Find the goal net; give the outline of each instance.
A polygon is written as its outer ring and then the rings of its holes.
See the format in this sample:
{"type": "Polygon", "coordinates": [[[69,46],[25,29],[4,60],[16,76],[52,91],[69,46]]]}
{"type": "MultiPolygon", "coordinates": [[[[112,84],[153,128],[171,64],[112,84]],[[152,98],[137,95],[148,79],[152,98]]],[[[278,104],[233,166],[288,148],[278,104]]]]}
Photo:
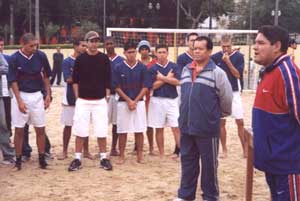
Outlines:
{"type": "Polygon", "coordinates": [[[125,43],[129,40],[133,41],[137,43],[142,40],[148,40],[152,48],[161,43],[166,44],[169,48],[169,60],[176,62],[177,56],[186,51],[187,49],[186,42],[186,38],[188,34],[194,32],[200,35],[204,35],[209,36],[212,40],[214,44],[213,53],[221,50],[219,43],[220,39],[223,34],[228,34],[232,35],[233,48],[237,49],[244,55],[245,63],[245,68],[243,78],[243,89],[255,89],[258,77],[259,66],[249,59],[253,57],[253,52],[252,47],[257,31],[255,30],[222,30],[200,29],[163,29],[141,28],[107,28],[107,36],[112,36],[116,44],[120,49],[117,50],[119,54],[122,54],[122,48],[125,43]]]}

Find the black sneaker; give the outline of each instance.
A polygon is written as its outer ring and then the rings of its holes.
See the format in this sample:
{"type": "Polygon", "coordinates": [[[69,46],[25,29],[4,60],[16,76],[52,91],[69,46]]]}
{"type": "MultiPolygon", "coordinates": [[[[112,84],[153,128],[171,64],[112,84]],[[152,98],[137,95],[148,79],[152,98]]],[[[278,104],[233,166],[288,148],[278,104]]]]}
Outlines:
{"type": "Polygon", "coordinates": [[[45,158],[45,154],[39,154],[39,160],[40,168],[42,169],[46,169],[46,168],[48,165],[45,158]]]}
{"type": "Polygon", "coordinates": [[[17,156],[16,158],[15,167],[18,169],[16,170],[21,170],[22,164],[22,157],[21,156],[17,156]]]}
{"type": "Polygon", "coordinates": [[[82,168],[81,165],[81,161],[78,159],[74,159],[71,163],[68,169],[68,171],[76,171],[82,168]]]}
{"type": "Polygon", "coordinates": [[[109,159],[103,158],[105,159],[100,160],[100,167],[104,169],[105,170],[112,170],[113,168],[109,159]]]}

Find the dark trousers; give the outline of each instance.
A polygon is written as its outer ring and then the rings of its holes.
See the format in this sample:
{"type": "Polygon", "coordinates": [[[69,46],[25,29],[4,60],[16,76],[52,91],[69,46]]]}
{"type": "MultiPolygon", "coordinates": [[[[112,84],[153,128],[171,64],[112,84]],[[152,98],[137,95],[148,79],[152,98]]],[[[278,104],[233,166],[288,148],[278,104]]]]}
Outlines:
{"type": "Polygon", "coordinates": [[[289,201],[300,200],[300,175],[295,174],[289,175],[277,175],[265,172],[265,177],[269,187],[270,191],[271,191],[272,201],[289,201]]]}
{"type": "MultiPolygon", "coordinates": [[[[24,128],[24,137],[22,149],[22,155],[25,156],[29,157],[31,156],[32,148],[29,143],[29,126],[27,123],[24,128]]],[[[51,145],[48,137],[46,134],[45,138],[46,142],[45,140],[45,151],[46,153],[50,153],[51,147],[51,145]]]]}
{"type": "Polygon", "coordinates": [[[182,199],[189,200],[194,200],[196,197],[196,192],[200,168],[199,162],[201,161],[201,188],[203,192],[202,196],[203,200],[210,201],[215,201],[219,200],[219,193],[217,173],[218,161],[218,147],[219,139],[218,137],[208,138],[199,137],[194,135],[190,135],[182,132],[180,141],[181,167],[181,182],[180,187],[178,191],[178,197],[182,199]]]}
{"type": "Polygon", "coordinates": [[[59,85],[60,85],[61,81],[62,69],[61,65],[56,65],[53,67],[51,79],[50,82],[50,83],[52,86],[54,82],[57,75],[57,77],[56,84],[59,85]]]}
{"type": "Polygon", "coordinates": [[[10,138],[12,134],[11,129],[11,98],[9,97],[0,97],[0,148],[2,152],[4,160],[5,159],[9,159],[14,157],[15,155],[15,151],[13,147],[11,146],[10,142],[10,138]]]}

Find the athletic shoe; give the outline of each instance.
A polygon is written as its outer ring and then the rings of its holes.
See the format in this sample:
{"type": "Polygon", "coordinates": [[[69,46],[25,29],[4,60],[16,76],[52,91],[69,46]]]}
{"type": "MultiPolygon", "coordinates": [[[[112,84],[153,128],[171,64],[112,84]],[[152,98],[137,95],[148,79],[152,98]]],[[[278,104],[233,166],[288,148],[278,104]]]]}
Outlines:
{"type": "Polygon", "coordinates": [[[22,156],[22,162],[26,162],[30,160],[31,156],[24,156],[26,155],[22,156]]]}
{"type": "Polygon", "coordinates": [[[82,168],[81,165],[81,161],[78,159],[74,159],[71,163],[68,169],[68,171],[76,171],[82,168]]]}
{"type": "Polygon", "coordinates": [[[46,168],[48,165],[46,161],[45,154],[39,154],[39,160],[40,168],[42,169],[46,169],[46,168]]]}
{"type": "Polygon", "coordinates": [[[16,157],[15,168],[16,166],[17,170],[21,170],[22,162],[22,157],[20,156],[18,157],[16,157]]]}
{"type": "Polygon", "coordinates": [[[179,198],[176,198],[172,201],[196,201],[194,200],[187,200],[179,198]]]}
{"type": "Polygon", "coordinates": [[[51,153],[49,153],[45,152],[45,158],[46,160],[50,160],[54,159],[54,158],[51,153]]]}
{"type": "Polygon", "coordinates": [[[112,168],[113,168],[109,159],[103,158],[105,159],[100,160],[100,167],[104,169],[105,170],[112,170],[112,168]]]}
{"type": "Polygon", "coordinates": [[[14,158],[9,158],[7,159],[3,159],[5,160],[1,161],[2,164],[7,165],[15,164],[16,162],[14,158]]]}

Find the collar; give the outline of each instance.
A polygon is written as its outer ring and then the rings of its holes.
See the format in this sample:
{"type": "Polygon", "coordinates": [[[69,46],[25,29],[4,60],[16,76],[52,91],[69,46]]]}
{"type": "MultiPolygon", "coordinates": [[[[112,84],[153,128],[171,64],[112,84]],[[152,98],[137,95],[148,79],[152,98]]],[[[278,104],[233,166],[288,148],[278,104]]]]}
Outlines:
{"type": "Polygon", "coordinates": [[[29,60],[33,57],[34,53],[28,57],[28,56],[23,53],[21,49],[19,49],[19,53],[24,57],[29,60]]]}
{"type": "Polygon", "coordinates": [[[125,65],[131,69],[135,68],[137,66],[138,62],[137,60],[136,63],[132,66],[129,65],[126,61],[125,59],[124,61],[125,65]]]}
{"type": "MultiPolygon", "coordinates": [[[[203,69],[202,71],[203,71],[206,70],[204,71],[212,70],[217,66],[215,64],[210,58],[209,61],[203,69]]],[[[196,63],[194,60],[189,66],[190,69],[193,70],[198,69],[196,67],[196,63]]]]}
{"type": "Polygon", "coordinates": [[[163,68],[166,68],[168,66],[169,62],[169,59],[165,65],[159,64],[161,63],[156,62],[157,65],[163,68]]]}
{"type": "Polygon", "coordinates": [[[184,53],[191,59],[193,59],[193,57],[187,52],[184,53]]]}
{"type": "Polygon", "coordinates": [[[280,63],[285,60],[289,58],[291,58],[286,54],[284,54],[275,59],[271,65],[265,68],[266,73],[267,72],[270,72],[276,68],[279,64],[280,63]]]}
{"type": "Polygon", "coordinates": [[[109,58],[112,62],[113,61],[119,56],[116,54],[109,56],[109,58]]]}

